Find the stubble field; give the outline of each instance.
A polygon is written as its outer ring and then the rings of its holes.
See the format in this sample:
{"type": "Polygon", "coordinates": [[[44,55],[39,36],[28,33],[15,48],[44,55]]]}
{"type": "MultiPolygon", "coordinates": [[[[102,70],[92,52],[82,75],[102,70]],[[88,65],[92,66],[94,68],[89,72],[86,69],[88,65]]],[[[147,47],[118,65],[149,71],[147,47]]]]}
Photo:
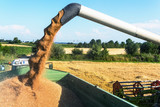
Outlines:
{"type": "Polygon", "coordinates": [[[24,45],[12,44],[2,44],[2,46],[10,46],[23,47],[32,47],[30,46],[24,45]]]}
{"type": "MultiPolygon", "coordinates": [[[[107,49],[109,53],[109,55],[115,55],[126,54],[125,49],[123,48],[107,48],[107,49]]],[[[64,48],[66,54],[72,54],[72,50],[75,48],[64,48]]],[[[89,48],[79,48],[77,49],[83,50],[83,54],[87,54],[87,52],[91,49],[89,48]]]]}
{"type": "Polygon", "coordinates": [[[160,78],[160,64],[158,63],[129,63],[111,62],[98,62],[80,61],[53,61],[52,60],[54,69],[65,71],[70,73],[82,79],[100,87],[103,89],[112,93],[112,86],[115,81],[125,81],[142,80],[159,80],[160,78]]]}

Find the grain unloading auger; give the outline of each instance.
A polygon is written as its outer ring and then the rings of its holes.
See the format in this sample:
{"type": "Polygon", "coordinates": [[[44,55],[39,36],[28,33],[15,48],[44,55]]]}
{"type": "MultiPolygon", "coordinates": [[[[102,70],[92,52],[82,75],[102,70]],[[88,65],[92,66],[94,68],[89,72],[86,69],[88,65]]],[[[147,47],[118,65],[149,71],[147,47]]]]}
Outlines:
{"type": "Polygon", "coordinates": [[[61,21],[62,25],[63,25],[69,21],[76,16],[79,16],[87,19],[101,24],[109,27],[120,31],[126,33],[135,37],[140,38],[144,40],[150,41],[157,44],[160,44],[160,35],[155,34],[151,32],[145,30],[134,26],[118,19],[112,17],[107,15],[94,10],[81,5],[76,3],[73,3],[66,6],[66,7],[62,9],[64,11],[64,15],[62,16],[61,21]]]}
{"type": "MultiPolygon", "coordinates": [[[[120,20],[107,15],[91,9],[76,3],[74,3],[67,5],[64,9],[63,7],[64,14],[61,19],[61,24],[63,25],[69,21],[76,16],[79,16],[87,19],[101,24],[117,30],[128,34],[138,38],[152,42],[156,44],[160,44],[160,35],[155,34],[146,30],[142,29],[132,25],[120,20]]],[[[126,99],[136,103],[137,102],[148,103],[160,103],[160,81],[156,80],[154,81],[137,81],[119,82],[115,82],[113,86],[113,93],[118,96],[126,99]]]]}

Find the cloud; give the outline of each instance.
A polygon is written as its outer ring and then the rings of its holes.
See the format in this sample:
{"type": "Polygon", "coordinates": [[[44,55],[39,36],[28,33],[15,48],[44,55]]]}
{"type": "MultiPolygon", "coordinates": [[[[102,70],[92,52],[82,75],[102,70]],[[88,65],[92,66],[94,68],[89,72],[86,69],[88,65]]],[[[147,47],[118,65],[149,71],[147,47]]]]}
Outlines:
{"type": "Polygon", "coordinates": [[[1,26],[0,24],[0,31],[3,35],[3,33],[6,34],[21,34],[22,35],[31,34],[30,30],[24,26],[22,25],[9,25],[1,26]]]}
{"type": "Polygon", "coordinates": [[[138,27],[143,28],[147,30],[151,30],[149,31],[156,33],[160,33],[160,20],[156,20],[158,19],[154,20],[150,20],[146,22],[134,23],[133,25],[137,26],[138,27]]]}
{"type": "Polygon", "coordinates": [[[75,34],[77,36],[87,36],[98,37],[107,33],[103,31],[105,30],[101,28],[91,28],[91,30],[90,28],[86,34],[86,32],[82,32],[76,31],[75,34]]]}
{"type": "MultiPolygon", "coordinates": [[[[96,37],[101,37],[99,38],[103,40],[101,41],[105,40],[104,41],[112,40],[116,41],[116,40],[120,41],[124,41],[129,38],[130,38],[137,42],[144,42],[144,41],[135,37],[133,37],[129,35],[113,29],[105,26],[100,27],[94,28],[93,27],[92,33],[95,33],[93,34],[98,36],[96,37]]],[[[140,28],[142,28],[154,33],[159,34],[160,34],[160,20],[150,20],[145,22],[133,23],[132,25],[136,26],[140,28]]]]}
{"type": "Polygon", "coordinates": [[[91,35],[83,32],[80,32],[76,31],[75,34],[77,36],[86,36],[91,35]]]}
{"type": "Polygon", "coordinates": [[[102,33],[99,29],[93,28],[92,31],[94,34],[101,35],[102,33]]]}
{"type": "Polygon", "coordinates": [[[160,29],[160,20],[151,20],[146,22],[140,23],[134,23],[133,25],[144,28],[151,29],[160,29]]]}
{"type": "MultiPolygon", "coordinates": [[[[145,42],[142,40],[137,38],[121,32],[105,26],[98,26],[94,27],[88,27],[86,31],[86,27],[85,29],[79,29],[76,31],[75,31],[68,33],[61,31],[63,32],[58,33],[55,42],[59,41],[64,42],[62,41],[69,42],[77,41],[80,42],[88,42],[92,39],[94,38],[95,39],[100,39],[104,42],[107,42],[111,40],[117,41],[122,42],[120,41],[125,41],[129,38],[131,38],[133,41],[138,42],[145,42]]],[[[150,20],[146,22],[132,23],[132,25],[148,30],[154,33],[160,34],[156,32],[160,32],[160,20],[150,20]]]]}
{"type": "Polygon", "coordinates": [[[32,41],[33,39],[36,40],[37,39],[36,35],[38,35],[34,32],[31,32],[30,29],[29,30],[26,26],[22,25],[2,25],[4,26],[0,25],[0,39],[11,40],[13,40],[14,37],[19,37],[17,38],[23,41],[32,41]]]}

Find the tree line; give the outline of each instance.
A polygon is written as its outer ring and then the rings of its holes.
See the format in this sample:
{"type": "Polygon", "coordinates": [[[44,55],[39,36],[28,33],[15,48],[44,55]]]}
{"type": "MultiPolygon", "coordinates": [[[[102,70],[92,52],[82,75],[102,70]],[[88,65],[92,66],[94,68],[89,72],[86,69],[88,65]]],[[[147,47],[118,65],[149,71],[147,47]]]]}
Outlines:
{"type": "MultiPolygon", "coordinates": [[[[84,42],[82,43],[83,42],[78,43],[75,47],[80,48],[92,48],[92,46],[96,44],[100,46],[101,45],[104,49],[104,47],[107,48],[125,48],[126,44],[127,43],[123,42],[119,43],[118,41],[113,42],[115,41],[111,40],[108,42],[101,42],[101,40],[100,39],[94,40],[96,39],[92,39],[89,43],[84,42]]],[[[140,43],[136,43],[138,46],[142,44],[140,43]]]]}
{"type": "Polygon", "coordinates": [[[131,40],[132,39],[127,39],[126,42],[121,42],[120,44],[117,42],[110,41],[106,43],[101,43],[101,41],[100,39],[96,40],[92,39],[89,43],[81,43],[77,44],[76,48],[72,50],[72,54],[70,55],[66,55],[64,50],[63,47],[59,46],[56,46],[56,44],[53,45],[51,51],[50,59],[63,60],[63,59],[66,60],[94,60],[111,61],[129,61],[146,62],[160,62],[160,57],[159,52],[160,54],[160,49],[159,45],[154,44],[151,42],[137,43],[131,40]],[[108,46],[110,48],[117,48],[115,47],[125,48],[125,50],[127,54],[125,55],[109,55],[107,50],[108,46]],[[79,48],[83,48],[84,46],[88,48],[89,47],[90,49],[85,56],[83,53],[83,50],[77,49],[77,47],[79,48]]]}
{"type": "MultiPolygon", "coordinates": [[[[101,40],[100,39],[94,40],[96,39],[92,39],[89,43],[84,42],[83,44],[82,42],[73,45],[72,43],[66,45],[70,45],[74,46],[75,49],[72,50],[72,54],[69,55],[65,54],[64,48],[63,45],[55,44],[53,45],[51,50],[50,59],[59,60],[93,60],[112,61],[134,61],[159,62],[160,60],[160,54],[159,56],[160,50],[160,46],[152,43],[152,42],[137,43],[130,39],[128,39],[124,42],[118,43],[120,42],[111,40],[108,42],[101,42],[101,40]],[[127,54],[125,55],[109,55],[108,52],[107,48],[124,48],[127,54]],[[85,56],[83,53],[83,50],[77,49],[79,48],[90,48],[90,49],[85,56]]],[[[0,54],[6,55],[7,54],[11,55],[23,53],[26,54],[33,52],[33,53],[37,51],[37,49],[36,45],[38,42],[38,40],[31,44],[32,48],[33,49],[18,47],[12,47],[2,46],[0,43],[0,54]],[[24,50],[26,51],[23,51],[24,50]]],[[[17,44],[21,43],[21,42],[16,36],[12,41],[12,43],[16,43],[17,44]]]]}
{"type": "Polygon", "coordinates": [[[19,37],[14,37],[13,40],[8,40],[0,39],[0,42],[5,42],[11,44],[19,44],[23,42],[17,38],[19,37]]]}

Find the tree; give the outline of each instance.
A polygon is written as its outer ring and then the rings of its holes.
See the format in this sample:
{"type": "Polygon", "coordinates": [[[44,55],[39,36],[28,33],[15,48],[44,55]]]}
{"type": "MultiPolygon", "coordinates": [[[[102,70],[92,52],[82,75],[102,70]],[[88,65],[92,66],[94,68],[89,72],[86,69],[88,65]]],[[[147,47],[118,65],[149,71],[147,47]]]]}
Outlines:
{"type": "Polygon", "coordinates": [[[17,43],[17,44],[21,43],[21,40],[18,39],[18,37],[14,37],[13,42],[13,43],[17,43]]]}
{"type": "Polygon", "coordinates": [[[140,47],[140,51],[141,53],[145,53],[158,54],[159,52],[159,46],[155,44],[154,44],[151,42],[144,42],[140,47]]]}
{"type": "Polygon", "coordinates": [[[83,54],[83,50],[77,49],[76,48],[72,50],[72,54],[75,55],[82,55],[83,54]]]}
{"type": "Polygon", "coordinates": [[[114,44],[114,48],[119,48],[120,46],[118,41],[117,40],[114,44]]]}
{"type": "Polygon", "coordinates": [[[88,48],[89,47],[87,43],[85,42],[84,41],[83,46],[84,48],[88,48]]]}
{"type": "Polygon", "coordinates": [[[121,48],[125,48],[125,42],[121,42],[120,46],[121,48]]]}
{"type": "Polygon", "coordinates": [[[133,55],[137,53],[138,53],[138,45],[134,43],[131,39],[127,39],[126,42],[125,50],[127,54],[133,55]]]}
{"type": "Polygon", "coordinates": [[[80,48],[82,48],[83,44],[81,43],[82,42],[78,43],[77,47],[80,48]]]}
{"type": "Polygon", "coordinates": [[[97,39],[96,42],[97,45],[101,46],[101,40],[99,39],[97,39]]]}
{"type": "Polygon", "coordinates": [[[89,44],[89,47],[92,48],[94,46],[92,45],[96,45],[96,43],[95,39],[92,39],[89,44]]]}
{"type": "Polygon", "coordinates": [[[107,48],[114,48],[114,44],[113,40],[111,40],[106,44],[107,46],[107,48]]]}
{"type": "Polygon", "coordinates": [[[0,42],[4,42],[5,40],[4,39],[0,39],[0,42]]]}
{"type": "Polygon", "coordinates": [[[133,42],[129,37],[126,41],[126,44],[133,43],[133,42]]]}
{"type": "Polygon", "coordinates": [[[63,59],[65,55],[65,51],[64,51],[63,47],[53,44],[51,49],[50,58],[59,59],[63,59]]]}
{"type": "Polygon", "coordinates": [[[10,43],[8,44],[13,44],[13,41],[11,40],[6,40],[6,42],[10,43]]]}
{"type": "Polygon", "coordinates": [[[109,54],[106,48],[102,48],[104,49],[100,52],[100,56],[101,58],[99,59],[106,60],[107,60],[107,58],[109,54]]]}
{"type": "Polygon", "coordinates": [[[103,41],[102,46],[102,48],[106,48],[106,45],[103,41]]]}

